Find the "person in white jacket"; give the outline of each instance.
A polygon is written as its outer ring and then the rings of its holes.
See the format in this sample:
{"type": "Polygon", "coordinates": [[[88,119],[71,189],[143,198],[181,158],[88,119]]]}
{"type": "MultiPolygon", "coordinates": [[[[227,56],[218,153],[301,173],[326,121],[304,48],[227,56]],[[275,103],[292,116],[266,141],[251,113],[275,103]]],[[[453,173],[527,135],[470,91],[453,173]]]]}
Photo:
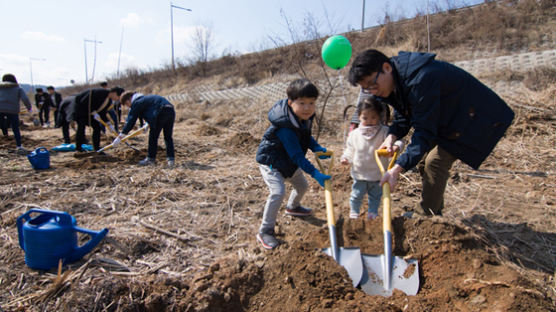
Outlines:
{"type": "MultiPolygon", "coordinates": [[[[382,190],[379,183],[381,179],[381,173],[374,158],[374,150],[378,149],[388,135],[388,127],[381,123],[381,116],[383,116],[384,105],[377,99],[373,97],[368,97],[362,99],[359,105],[358,117],[360,122],[359,127],[350,132],[347,140],[345,149],[340,159],[341,164],[346,165],[351,164],[351,175],[354,180],[350,197],[350,218],[357,218],[360,212],[360,208],[365,194],[368,194],[368,209],[367,218],[371,220],[378,216],[378,209],[382,194],[382,190]]],[[[403,141],[397,141],[395,144],[399,146],[401,151],[403,145],[403,141]]],[[[387,167],[387,159],[383,158],[383,167],[387,167]]]]}

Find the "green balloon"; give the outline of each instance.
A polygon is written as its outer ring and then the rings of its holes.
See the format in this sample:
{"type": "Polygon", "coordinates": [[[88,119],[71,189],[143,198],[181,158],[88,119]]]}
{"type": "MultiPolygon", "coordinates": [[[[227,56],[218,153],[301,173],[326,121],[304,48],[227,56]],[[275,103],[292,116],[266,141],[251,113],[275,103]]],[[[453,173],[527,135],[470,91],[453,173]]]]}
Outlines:
{"type": "Polygon", "coordinates": [[[337,70],[342,68],[347,65],[351,57],[352,51],[351,44],[348,39],[343,36],[339,35],[334,36],[330,37],[323,43],[321,54],[324,61],[326,65],[333,69],[337,70]]]}

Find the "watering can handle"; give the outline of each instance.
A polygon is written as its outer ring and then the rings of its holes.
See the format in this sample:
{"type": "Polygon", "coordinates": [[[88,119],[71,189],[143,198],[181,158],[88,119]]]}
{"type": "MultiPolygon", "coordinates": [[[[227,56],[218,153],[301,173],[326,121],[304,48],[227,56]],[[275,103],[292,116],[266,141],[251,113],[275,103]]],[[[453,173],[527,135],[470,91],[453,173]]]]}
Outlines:
{"type": "Polygon", "coordinates": [[[59,217],[59,223],[63,225],[71,225],[72,223],[71,215],[66,212],[57,211],[35,208],[29,210],[25,213],[17,218],[17,222],[18,236],[20,246],[24,251],[24,240],[22,227],[24,222],[29,221],[31,213],[36,213],[47,214],[59,217]]]}
{"type": "Polygon", "coordinates": [[[77,247],[72,253],[69,258],[73,260],[77,260],[81,258],[86,254],[92,250],[106,235],[108,231],[107,227],[100,231],[94,231],[87,229],[82,228],[75,226],[75,231],[90,235],[91,239],[81,247],[77,247]]]}

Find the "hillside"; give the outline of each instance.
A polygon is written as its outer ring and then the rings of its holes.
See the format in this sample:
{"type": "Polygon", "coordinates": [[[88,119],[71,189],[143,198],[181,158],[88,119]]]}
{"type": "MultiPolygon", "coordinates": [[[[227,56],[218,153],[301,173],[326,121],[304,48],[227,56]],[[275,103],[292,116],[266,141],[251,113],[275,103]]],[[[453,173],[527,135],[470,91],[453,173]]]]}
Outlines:
{"type": "MultiPolygon", "coordinates": [[[[141,135],[130,141],[139,152],[123,145],[108,151],[108,155],[77,158],[70,152],[50,152],[51,169],[34,171],[25,157],[14,153],[12,135],[0,138],[0,288],[0,311],[517,311],[556,311],[556,192],[556,101],[556,69],[549,53],[547,66],[506,68],[494,58],[513,55],[556,49],[556,8],[553,1],[492,1],[476,8],[436,14],[432,18],[432,52],[451,62],[476,61],[472,68],[481,80],[502,96],[517,114],[512,126],[478,172],[458,161],[453,167],[446,192],[444,216],[405,218],[401,214],[414,208],[420,200],[421,180],[418,171],[405,172],[393,197],[394,255],[417,260],[420,289],[415,297],[395,291],[392,297],[370,296],[352,285],[346,271],[320,250],[329,246],[323,190],[312,178],[302,204],[315,209],[313,218],[292,218],[279,211],[277,233],[282,244],[273,252],[262,249],[255,238],[268,192],[254,158],[262,134],[268,126],[267,113],[270,106],[285,93],[283,86],[294,77],[306,76],[318,83],[323,95],[318,102],[319,115],[324,118],[314,130],[319,142],[338,155],[342,152],[345,136],[344,108],[356,101],[359,90],[340,80],[346,69],[338,72],[324,68],[319,56],[321,39],[243,56],[229,56],[204,64],[172,71],[136,72],[108,83],[143,92],[170,96],[177,109],[174,137],[176,148],[176,167],[166,168],[163,144],[158,148],[158,165],[144,168],[135,164],[147,154],[147,136],[141,135]],[[80,227],[97,231],[106,227],[109,232],[102,242],[81,260],[49,272],[31,269],[24,263],[25,253],[19,246],[16,219],[27,210],[36,207],[70,212],[80,227]],[[199,66],[205,66],[205,75],[200,75],[199,66]]],[[[378,255],[383,253],[382,220],[349,219],[350,169],[335,163],[332,171],[333,195],[340,246],[360,248],[363,254],[378,255]]],[[[346,35],[354,46],[354,54],[373,46],[393,56],[398,50],[426,50],[426,29],[422,17],[346,35]]],[[[29,148],[43,146],[49,149],[61,143],[61,130],[35,127],[24,116],[23,145],[29,148]]],[[[66,95],[80,90],[78,86],[62,90],[66,95]]],[[[102,146],[113,139],[103,136],[102,146]]],[[[80,234],[81,245],[88,237],[80,234]]]]}

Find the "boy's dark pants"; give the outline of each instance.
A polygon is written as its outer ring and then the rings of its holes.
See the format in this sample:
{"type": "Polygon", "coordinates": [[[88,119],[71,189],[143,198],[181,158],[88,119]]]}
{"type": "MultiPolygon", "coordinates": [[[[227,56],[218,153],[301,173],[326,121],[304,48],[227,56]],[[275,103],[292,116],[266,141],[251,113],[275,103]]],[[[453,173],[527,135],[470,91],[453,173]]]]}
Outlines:
{"type": "Polygon", "coordinates": [[[151,128],[149,132],[148,149],[148,157],[152,159],[156,158],[157,149],[158,147],[157,142],[161,131],[163,131],[166,148],[166,152],[167,158],[174,159],[174,145],[172,136],[173,134],[173,129],[175,118],[175,109],[171,106],[166,106],[168,107],[163,107],[157,117],[156,125],[149,125],[151,128]]]}
{"type": "Polygon", "coordinates": [[[49,121],[50,108],[48,105],[44,104],[40,107],[39,113],[39,117],[41,125],[45,124],[43,123],[48,123],[49,121]],[[44,114],[44,118],[43,120],[43,116],[44,114]]]}
{"type": "Polygon", "coordinates": [[[442,215],[442,211],[444,204],[444,193],[450,173],[449,172],[456,158],[440,147],[437,146],[430,150],[421,161],[418,166],[422,179],[422,199],[420,203],[421,213],[428,215],[442,215]]]}

